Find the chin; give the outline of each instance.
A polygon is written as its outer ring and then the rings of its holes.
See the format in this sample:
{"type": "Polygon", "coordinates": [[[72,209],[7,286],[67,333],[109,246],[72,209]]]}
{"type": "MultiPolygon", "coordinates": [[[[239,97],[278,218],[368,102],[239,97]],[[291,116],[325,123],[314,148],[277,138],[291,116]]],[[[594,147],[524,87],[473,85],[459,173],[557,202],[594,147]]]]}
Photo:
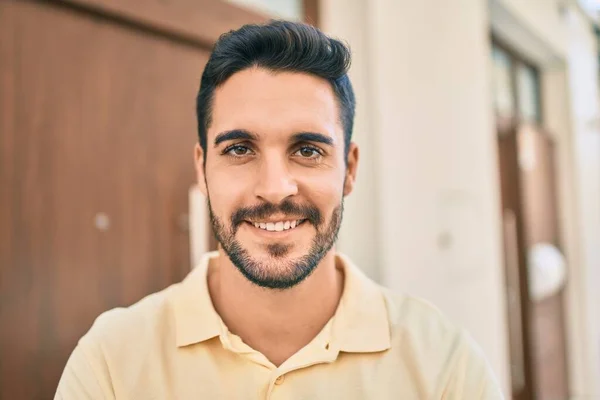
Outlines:
{"type": "Polygon", "coordinates": [[[267,250],[261,250],[261,255],[254,255],[250,252],[246,253],[247,257],[243,259],[234,257],[234,263],[239,270],[248,280],[261,287],[276,289],[288,289],[293,287],[305,280],[314,270],[317,266],[317,263],[308,261],[310,258],[308,252],[305,254],[295,254],[291,251],[284,255],[279,254],[273,255],[272,253],[273,249],[267,250]]]}
{"type": "Polygon", "coordinates": [[[294,249],[292,245],[282,245],[277,244],[265,246],[258,251],[247,253],[252,264],[259,266],[266,271],[270,270],[293,269],[293,265],[296,265],[303,260],[304,256],[309,252],[302,253],[294,249]]]}

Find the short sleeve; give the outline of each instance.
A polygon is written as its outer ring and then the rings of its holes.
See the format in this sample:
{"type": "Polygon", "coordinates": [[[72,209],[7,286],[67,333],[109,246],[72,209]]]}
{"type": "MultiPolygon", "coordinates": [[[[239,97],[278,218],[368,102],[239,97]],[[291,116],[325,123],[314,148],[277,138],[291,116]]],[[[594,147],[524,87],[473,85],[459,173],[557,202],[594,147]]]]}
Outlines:
{"type": "Polygon", "coordinates": [[[57,400],[73,400],[77,399],[96,400],[113,399],[115,398],[107,369],[100,351],[94,351],[94,348],[87,343],[84,336],[71,355],[62,374],[54,399],[57,400]]]}
{"type": "Polygon", "coordinates": [[[443,391],[442,400],[460,400],[464,399],[483,400],[503,400],[504,398],[500,386],[493,373],[489,364],[480,348],[470,336],[462,330],[459,335],[455,362],[452,363],[452,370],[449,375],[450,377],[443,391]]]}

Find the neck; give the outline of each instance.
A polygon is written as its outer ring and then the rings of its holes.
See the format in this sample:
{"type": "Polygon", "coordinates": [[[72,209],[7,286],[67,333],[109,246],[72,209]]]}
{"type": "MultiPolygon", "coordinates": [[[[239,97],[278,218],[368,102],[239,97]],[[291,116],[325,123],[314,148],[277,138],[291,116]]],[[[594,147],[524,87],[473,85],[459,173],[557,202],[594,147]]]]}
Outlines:
{"type": "Polygon", "coordinates": [[[277,366],[310,342],[322,329],[334,314],[342,294],[343,284],[343,272],[336,267],[335,253],[332,249],[321,261],[310,276],[294,287],[283,290],[275,290],[259,287],[247,280],[235,267],[221,248],[220,256],[214,266],[209,269],[208,283],[212,301],[216,310],[230,331],[238,336],[247,344],[264,355],[277,366]]]}

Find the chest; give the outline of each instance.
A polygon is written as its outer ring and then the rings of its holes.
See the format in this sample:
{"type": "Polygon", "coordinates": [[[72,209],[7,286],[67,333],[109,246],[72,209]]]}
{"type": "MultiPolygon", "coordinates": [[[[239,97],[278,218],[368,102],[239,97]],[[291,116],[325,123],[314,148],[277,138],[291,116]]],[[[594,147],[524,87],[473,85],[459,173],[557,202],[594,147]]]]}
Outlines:
{"type": "Polygon", "coordinates": [[[340,354],[334,361],[326,362],[307,363],[292,369],[284,368],[270,368],[240,354],[223,353],[217,354],[187,354],[162,360],[162,362],[143,363],[136,376],[122,377],[115,383],[116,399],[262,399],[276,400],[299,399],[342,399],[346,400],[371,399],[428,399],[431,395],[432,381],[401,361],[385,355],[356,355],[340,354]]]}

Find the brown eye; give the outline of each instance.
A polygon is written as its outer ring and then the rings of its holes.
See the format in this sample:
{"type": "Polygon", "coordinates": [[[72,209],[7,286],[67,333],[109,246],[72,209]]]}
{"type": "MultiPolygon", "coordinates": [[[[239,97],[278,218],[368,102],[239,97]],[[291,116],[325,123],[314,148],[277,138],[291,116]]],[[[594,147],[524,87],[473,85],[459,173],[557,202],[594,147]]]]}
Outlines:
{"type": "Polygon", "coordinates": [[[244,156],[251,154],[251,150],[248,147],[240,145],[234,145],[227,149],[226,149],[225,153],[228,154],[239,157],[244,156]]]}
{"type": "Polygon", "coordinates": [[[319,156],[320,156],[320,154],[315,148],[309,147],[303,147],[297,151],[299,152],[298,153],[301,157],[306,158],[315,158],[319,156]]]}

